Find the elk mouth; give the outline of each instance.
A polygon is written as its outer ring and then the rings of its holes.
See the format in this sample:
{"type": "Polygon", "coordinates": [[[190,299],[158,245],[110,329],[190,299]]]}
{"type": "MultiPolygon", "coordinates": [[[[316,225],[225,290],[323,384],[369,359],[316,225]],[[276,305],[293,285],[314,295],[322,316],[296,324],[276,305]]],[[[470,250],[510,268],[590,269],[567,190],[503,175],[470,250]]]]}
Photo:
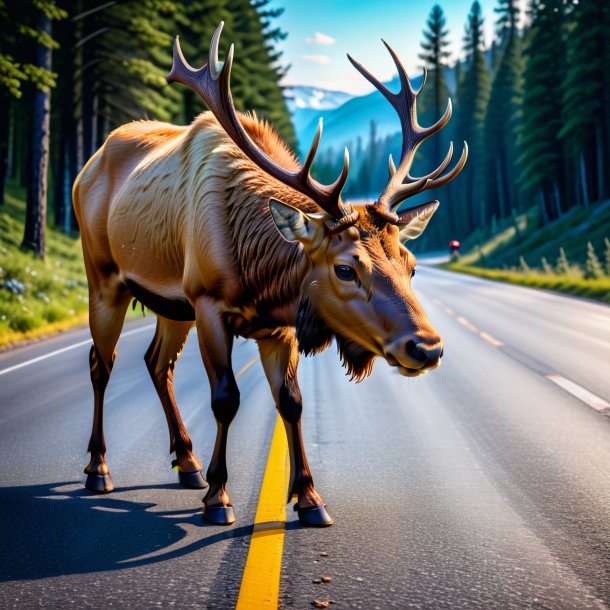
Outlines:
{"type": "Polygon", "coordinates": [[[390,365],[394,368],[397,368],[400,374],[406,377],[416,377],[425,374],[427,371],[427,369],[415,369],[403,366],[399,364],[394,364],[390,365]]]}

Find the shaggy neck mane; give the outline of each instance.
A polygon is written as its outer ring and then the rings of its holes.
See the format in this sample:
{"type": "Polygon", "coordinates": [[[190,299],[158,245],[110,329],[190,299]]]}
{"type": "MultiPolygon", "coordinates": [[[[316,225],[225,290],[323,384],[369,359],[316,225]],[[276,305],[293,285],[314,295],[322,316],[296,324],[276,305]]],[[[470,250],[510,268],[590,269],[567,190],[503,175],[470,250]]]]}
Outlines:
{"type": "MultiPolygon", "coordinates": [[[[351,378],[359,381],[370,374],[375,355],[351,340],[340,336],[330,330],[320,316],[314,304],[306,297],[301,295],[301,287],[310,265],[302,247],[297,243],[284,241],[273,222],[268,207],[270,196],[308,213],[320,213],[321,209],[310,199],[272,178],[247,158],[237,147],[233,146],[235,160],[230,184],[235,187],[228,200],[229,217],[234,236],[233,245],[240,272],[240,279],[248,299],[262,316],[280,308],[284,311],[285,318],[295,325],[300,351],[307,356],[325,350],[335,337],[342,362],[351,378]]],[[[248,114],[241,114],[240,121],[254,142],[274,161],[290,171],[297,171],[301,166],[288,147],[268,123],[248,114]]]]}
{"type": "MultiPolygon", "coordinates": [[[[245,300],[256,308],[259,315],[264,316],[282,310],[282,319],[294,323],[301,285],[310,264],[301,245],[283,239],[272,220],[268,205],[271,196],[306,212],[315,213],[322,211],[311,199],[278,181],[262,170],[229,140],[226,152],[231,162],[228,179],[227,207],[232,238],[232,245],[245,300]]],[[[246,113],[239,115],[242,125],[259,148],[279,165],[294,173],[300,168],[300,164],[286,144],[267,122],[246,113]]]]}

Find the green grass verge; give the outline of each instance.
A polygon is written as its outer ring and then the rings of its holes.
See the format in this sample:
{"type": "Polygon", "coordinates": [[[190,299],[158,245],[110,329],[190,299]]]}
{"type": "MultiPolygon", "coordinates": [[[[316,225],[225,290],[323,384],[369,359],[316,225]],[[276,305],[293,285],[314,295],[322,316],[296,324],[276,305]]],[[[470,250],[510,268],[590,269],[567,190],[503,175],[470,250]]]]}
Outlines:
{"type": "Polygon", "coordinates": [[[43,261],[32,253],[21,250],[25,215],[25,192],[10,183],[5,194],[5,204],[0,210],[0,348],[31,338],[43,336],[87,321],[88,293],[80,240],[48,228],[46,238],[47,258],[43,261]]]}
{"type": "MultiPolygon", "coordinates": [[[[88,323],[88,290],[80,241],[78,237],[66,235],[47,226],[46,241],[47,256],[44,262],[32,253],[20,250],[23,234],[25,214],[25,194],[23,190],[10,182],[5,195],[5,205],[0,208],[0,349],[32,339],[48,336],[69,328],[88,323]]],[[[138,306],[137,311],[128,314],[131,318],[142,315],[138,306]]]]}
{"type": "Polygon", "coordinates": [[[519,285],[553,290],[577,296],[594,299],[606,303],[610,303],[610,276],[596,279],[585,279],[581,277],[562,275],[546,275],[541,273],[533,272],[527,274],[517,271],[497,269],[491,269],[457,263],[447,263],[440,266],[449,270],[472,275],[492,280],[519,285]]]}

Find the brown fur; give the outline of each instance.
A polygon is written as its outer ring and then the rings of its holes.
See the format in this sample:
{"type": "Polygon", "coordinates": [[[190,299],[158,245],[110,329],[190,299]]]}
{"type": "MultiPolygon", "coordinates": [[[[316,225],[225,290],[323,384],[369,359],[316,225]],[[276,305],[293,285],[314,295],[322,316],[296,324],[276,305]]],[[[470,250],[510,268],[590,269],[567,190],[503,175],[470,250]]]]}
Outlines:
{"type": "MultiPolygon", "coordinates": [[[[363,206],[356,224],[331,233],[326,225],[329,218],[312,200],[266,174],[233,142],[212,114],[205,111],[187,128],[149,121],[135,122],[116,129],[83,170],[74,184],[74,206],[79,222],[90,294],[90,322],[96,356],[92,372],[111,369],[115,348],[132,290],[143,303],[161,315],[157,332],[145,360],[167,416],[171,443],[180,472],[191,473],[201,469],[173,397],[173,368],[194,317],[203,360],[210,383],[213,411],[219,428],[207,476],[210,486],[204,502],[210,510],[229,507],[225,450],[228,430],[240,402],[231,364],[232,338],[238,335],[257,339],[265,372],[287,430],[291,456],[291,491],[298,494],[300,507],[318,506],[323,502],[314,489],[301,440],[300,424],[301,398],[296,378],[299,351],[310,355],[325,349],[335,336],[342,361],[352,379],[361,380],[371,372],[374,359],[379,355],[409,377],[438,366],[441,342],[411,291],[410,275],[416,261],[398,240],[398,228],[363,206]],[[278,200],[288,214],[284,240],[270,212],[270,198],[278,200]],[[406,344],[423,345],[430,355],[424,364],[409,355],[406,344]],[[354,267],[354,281],[342,281],[335,272],[338,265],[354,267]],[[295,213],[301,219],[299,236],[288,242],[295,213]]],[[[87,485],[93,489],[111,490],[103,440],[103,396],[107,379],[95,379],[95,410],[87,485]]],[[[244,113],[239,119],[254,142],[273,161],[292,172],[300,168],[296,158],[270,125],[244,113]]]]}

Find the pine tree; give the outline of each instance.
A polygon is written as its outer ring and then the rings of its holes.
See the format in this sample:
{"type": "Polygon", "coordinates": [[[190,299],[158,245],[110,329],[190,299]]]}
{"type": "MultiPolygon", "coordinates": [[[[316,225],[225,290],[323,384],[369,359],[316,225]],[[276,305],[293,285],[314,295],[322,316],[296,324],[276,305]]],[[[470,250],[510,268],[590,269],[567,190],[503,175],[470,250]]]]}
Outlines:
{"type": "Polygon", "coordinates": [[[557,138],[562,125],[561,82],[560,76],[564,71],[564,0],[534,0],[532,6],[532,25],[529,42],[525,51],[527,58],[524,76],[524,89],[522,107],[522,120],[520,126],[518,143],[520,172],[520,187],[525,191],[539,195],[543,218],[557,218],[562,211],[564,185],[560,178],[563,174],[563,152],[561,143],[557,138]]]}
{"type": "Polygon", "coordinates": [[[285,38],[286,34],[278,28],[272,28],[272,21],[282,13],[284,9],[272,9],[268,7],[270,0],[227,0],[226,11],[226,23],[235,46],[236,60],[233,67],[231,87],[236,107],[241,110],[256,110],[257,114],[269,120],[290,146],[295,146],[296,139],[280,83],[285,72],[277,65],[282,53],[275,50],[271,43],[285,38]]]}
{"type": "Polygon", "coordinates": [[[522,273],[527,274],[531,273],[531,269],[525,260],[523,256],[519,256],[519,268],[522,273]]]}
{"type": "Polygon", "coordinates": [[[486,195],[490,212],[506,218],[510,209],[518,207],[518,192],[516,187],[518,175],[516,142],[519,122],[522,91],[523,64],[522,55],[522,41],[517,31],[518,8],[517,0],[499,0],[499,6],[495,9],[500,16],[496,23],[498,30],[498,59],[493,80],[485,123],[486,174],[487,178],[486,195]]]}
{"type": "Polygon", "coordinates": [[[484,147],[483,130],[490,89],[490,77],[483,53],[484,44],[483,35],[483,20],[480,3],[475,0],[471,8],[465,29],[464,44],[466,63],[462,75],[462,79],[456,113],[460,139],[468,142],[470,153],[470,162],[461,173],[461,190],[463,194],[460,209],[466,221],[466,227],[469,231],[486,223],[481,203],[484,197],[485,164],[486,152],[484,147]]]}
{"type": "Polygon", "coordinates": [[[542,271],[543,269],[544,274],[549,275],[554,275],[555,273],[554,269],[552,267],[544,255],[541,259],[542,271]]]}
{"type": "Polygon", "coordinates": [[[595,279],[603,277],[604,273],[603,267],[596,253],[593,245],[591,241],[588,241],[587,246],[587,257],[585,267],[585,279],[595,279]]]}
{"type": "Polygon", "coordinates": [[[50,142],[50,89],[54,82],[54,75],[51,70],[52,49],[57,46],[52,37],[52,21],[64,18],[66,14],[51,0],[35,0],[31,7],[35,30],[38,33],[34,66],[34,72],[41,76],[35,78],[36,87],[32,104],[26,215],[23,240],[21,245],[23,249],[33,251],[43,259],[45,255],[45,240],[49,152],[50,142]]]}
{"type": "Polygon", "coordinates": [[[77,88],[77,96],[80,102],[83,138],[84,161],[98,148],[111,128],[130,120],[144,118],[171,120],[178,114],[181,95],[177,88],[168,86],[165,77],[171,64],[171,45],[173,34],[177,28],[175,22],[176,4],[170,0],[125,0],[120,3],[101,5],[100,10],[84,12],[78,15],[82,30],[75,46],[81,54],[80,82],[77,88]]]}
{"type": "Polygon", "coordinates": [[[610,8],[606,0],[586,0],[575,5],[571,18],[573,25],[569,31],[567,51],[568,55],[567,68],[563,85],[563,126],[558,135],[566,140],[579,177],[580,194],[586,206],[590,194],[601,200],[610,190],[607,173],[609,153],[607,136],[610,132],[610,119],[608,112],[610,85],[610,73],[607,62],[610,45],[610,8]]]}
{"type": "Polygon", "coordinates": [[[566,255],[564,248],[560,246],[559,252],[559,256],[556,262],[555,270],[558,275],[571,275],[572,271],[572,267],[569,262],[566,255]]]}
{"type": "MultiPolygon", "coordinates": [[[[426,24],[427,28],[423,32],[424,39],[421,44],[422,51],[418,56],[423,60],[429,72],[428,81],[419,100],[420,122],[424,125],[430,125],[437,121],[444,113],[449,93],[444,74],[446,69],[446,62],[450,55],[448,50],[449,45],[448,36],[449,32],[446,28],[446,20],[442,8],[437,4],[432,8],[426,24]]],[[[436,167],[444,157],[446,144],[443,132],[440,132],[422,146],[422,150],[429,161],[423,165],[427,168],[436,167]]]]}
{"type": "Polygon", "coordinates": [[[518,23],[520,10],[516,0],[498,0],[498,6],[494,10],[498,15],[496,22],[496,30],[498,37],[501,46],[517,33],[518,23]]]}
{"type": "Polygon", "coordinates": [[[3,109],[0,113],[0,205],[4,204],[4,189],[8,166],[8,149],[10,130],[12,100],[21,98],[23,93],[23,85],[32,84],[38,91],[47,92],[56,84],[56,75],[40,63],[41,59],[31,49],[41,47],[50,51],[58,46],[45,27],[41,30],[40,13],[50,21],[65,18],[65,13],[51,0],[25,0],[21,3],[0,1],[0,38],[2,45],[0,52],[0,105],[3,109]]]}

